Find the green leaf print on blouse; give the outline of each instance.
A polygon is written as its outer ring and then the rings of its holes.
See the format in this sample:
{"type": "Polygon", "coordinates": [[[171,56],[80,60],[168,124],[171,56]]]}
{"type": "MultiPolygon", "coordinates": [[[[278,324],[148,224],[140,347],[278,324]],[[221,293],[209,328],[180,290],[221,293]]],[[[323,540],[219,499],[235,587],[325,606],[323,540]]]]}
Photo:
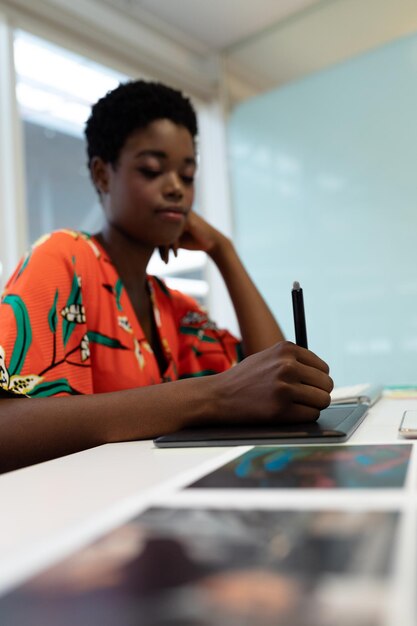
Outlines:
{"type": "Polygon", "coordinates": [[[26,306],[21,297],[17,295],[9,294],[4,297],[3,303],[8,304],[12,307],[15,316],[17,332],[16,335],[16,339],[9,367],[9,374],[12,376],[20,373],[24,363],[27,353],[32,341],[32,332],[28,312],[26,306]]]}
{"type": "Polygon", "coordinates": [[[23,376],[19,375],[24,364],[27,353],[32,342],[32,333],[30,321],[26,306],[21,297],[17,295],[9,294],[3,299],[3,303],[7,304],[12,307],[16,322],[16,339],[8,369],[6,365],[6,356],[4,348],[0,345],[0,385],[3,389],[19,394],[27,394],[43,380],[42,376],[31,374],[23,376]]]}
{"type": "Polygon", "coordinates": [[[54,333],[56,332],[57,324],[57,320],[58,320],[56,307],[59,293],[57,288],[55,295],[53,303],[48,315],[48,321],[51,332],[54,333]]]}
{"type": "Polygon", "coordinates": [[[114,286],[110,284],[106,283],[102,283],[102,287],[105,289],[115,297],[116,306],[118,311],[122,312],[123,308],[121,304],[121,296],[124,288],[122,282],[119,277],[114,285],[114,286]]]}
{"type": "Polygon", "coordinates": [[[40,397],[48,397],[53,396],[59,393],[66,393],[70,395],[80,395],[80,393],[71,386],[66,378],[56,379],[57,380],[43,382],[39,384],[31,390],[28,394],[31,398],[40,397]]]}
{"type": "Polygon", "coordinates": [[[114,289],[114,291],[116,299],[116,305],[119,311],[122,311],[121,298],[121,294],[123,289],[123,285],[121,279],[119,278],[116,283],[114,289]]]}
{"type": "Polygon", "coordinates": [[[71,291],[65,307],[60,311],[63,318],[62,332],[63,334],[63,343],[65,347],[76,325],[84,323],[86,322],[84,306],[82,305],[81,278],[77,276],[75,272],[74,273],[72,283],[71,291]]]}
{"type": "Polygon", "coordinates": [[[218,343],[217,339],[205,333],[206,330],[217,330],[217,326],[213,321],[209,319],[205,310],[201,309],[200,311],[190,311],[185,314],[181,320],[179,330],[181,334],[187,335],[194,335],[201,341],[211,343],[218,343]]]}
{"type": "Polygon", "coordinates": [[[204,333],[204,329],[200,328],[196,328],[184,326],[180,326],[179,330],[181,334],[189,335],[193,335],[197,336],[199,340],[206,342],[213,343],[218,343],[217,339],[209,336],[204,333]]]}
{"type": "Polygon", "coordinates": [[[20,276],[24,271],[26,268],[28,264],[32,254],[32,250],[30,250],[26,255],[17,274],[16,278],[20,277],[20,276]]]}
{"type": "Polygon", "coordinates": [[[88,331],[87,336],[91,344],[92,343],[96,343],[111,348],[127,350],[128,348],[121,343],[118,339],[112,338],[95,331],[88,331]]]}

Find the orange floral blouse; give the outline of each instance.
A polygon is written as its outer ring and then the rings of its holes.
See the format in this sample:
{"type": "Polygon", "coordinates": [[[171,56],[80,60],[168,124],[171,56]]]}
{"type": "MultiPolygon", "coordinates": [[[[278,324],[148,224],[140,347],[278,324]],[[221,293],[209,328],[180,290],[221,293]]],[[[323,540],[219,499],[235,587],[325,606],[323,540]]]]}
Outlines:
{"type": "Polygon", "coordinates": [[[135,314],[127,293],[110,258],[93,236],[80,232],[61,230],[45,236],[35,243],[7,283],[0,305],[0,388],[3,392],[38,397],[110,392],[185,378],[222,372],[240,360],[240,342],[227,331],[220,330],[208,318],[204,309],[192,298],[169,288],[159,278],[147,276],[155,320],[168,366],[162,377],[156,359],[135,314]]]}

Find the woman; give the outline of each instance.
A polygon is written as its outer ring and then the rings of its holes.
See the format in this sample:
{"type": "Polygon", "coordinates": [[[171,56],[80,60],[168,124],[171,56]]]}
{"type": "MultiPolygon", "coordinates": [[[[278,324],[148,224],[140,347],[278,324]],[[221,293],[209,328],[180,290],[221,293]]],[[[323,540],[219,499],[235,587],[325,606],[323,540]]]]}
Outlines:
{"type": "Polygon", "coordinates": [[[187,426],[201,424],[295,421],[316,420],[320,410],[329,404],[332,385],[327,365],[311,352],[285,341],[281,331],[240,261],[232,242],[192,211],[196,162],[196,115],[189,101],[179,92],[161,84],[136,81],[121,85],[94,104],[86,129],[89,169],[107,220],[103,230],[94,236],[72,231],[56,231],[36,243],[9,280],[0,307],[0,463],[3,471],[110,442],[154,437],[187,426]],[[238,318],[242,339],[242,344],[226,331],[218,330],[195,301],[185,295],[168,289],[163,282],[146,274],[146,267],[156,247],[166,262],[171,249],[204,250],[216,264],[225,281],[238,318]]]}

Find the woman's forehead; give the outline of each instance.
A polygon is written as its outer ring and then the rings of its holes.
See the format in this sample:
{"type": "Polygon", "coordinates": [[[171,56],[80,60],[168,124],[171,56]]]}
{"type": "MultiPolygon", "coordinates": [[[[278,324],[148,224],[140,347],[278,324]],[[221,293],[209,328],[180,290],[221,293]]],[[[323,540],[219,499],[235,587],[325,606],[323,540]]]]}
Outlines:
{"type": "Polygon", "coordinates": [[[176,124],[170,120],[166,119],[160,119],[152,122],[145,127],[133,131],[128,137],[123,147],[123,151],[134,152],[138,150],[147,149],[154,150],[182,152],[191,156],[195,156],[195,148],[193,138],[187,128],[181,125],[176,124]]]}

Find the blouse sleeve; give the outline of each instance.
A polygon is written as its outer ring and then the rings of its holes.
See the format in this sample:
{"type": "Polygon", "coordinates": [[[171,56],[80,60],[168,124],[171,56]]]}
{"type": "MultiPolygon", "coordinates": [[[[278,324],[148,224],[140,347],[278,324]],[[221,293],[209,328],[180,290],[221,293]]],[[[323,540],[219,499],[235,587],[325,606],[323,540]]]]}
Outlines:
{"type": "Polygon", "coordinates": [[[4,395],[23,395],[31,397],[57,396],[92,393],[92,381],[83,295],[79,258],[68,243],[68,235],[53,234],[34,246],[21,262],[7,284],[0,303],[0,387],[4,395]]]}
{"type": "Polygon", "coordinates": [[[171,291],[172,298],[176,314],[179,338],[179,378],[184,378],[208,375],[223,372],[243,359],[241,341],[232,335],[229,331],[219,328],[208,316],[207,311],[192,298],[177,291],[171,291]]]}

